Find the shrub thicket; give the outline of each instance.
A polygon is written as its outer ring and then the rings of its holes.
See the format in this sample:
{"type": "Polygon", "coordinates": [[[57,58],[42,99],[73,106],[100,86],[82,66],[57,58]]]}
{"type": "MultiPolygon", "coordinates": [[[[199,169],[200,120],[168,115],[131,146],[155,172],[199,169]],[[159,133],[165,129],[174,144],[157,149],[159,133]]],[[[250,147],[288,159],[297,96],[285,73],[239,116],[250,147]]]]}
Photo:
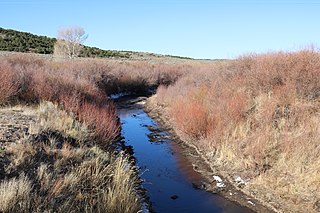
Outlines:
{"type": "Polygon", "coordinates": [[[251,183],[245,189],[254,194],[258,188],[263,199],[275,203],[279,203],[288,210],[296,209],[310,212],[314,211],[312,206],[320,197],[319,191],[320,185],[320,148],[319,144],[320,126],[320,54],[312,49],[291,53],[283,52],[244,56],[228,63],[204,68],[201,72],[191,72],[177,81],[175,85],[158,89],[158,104],[166,106],[173,125],[179,135],[202,151],[211,164],[221,168],[226,174],[241,175],[251,183]]]}
{"type": "Polygon", "coordinates": [[[116,138],[119,128],[116,120],[116,113],[112,105],[108,100],[108,96],[115,93],[142,94],[148,93],[150,88],[154,88],[161,84],[167,85],[174,82],[184,73],[185,65],[150,64],[143,62],[132,62],[128,63],[112,62],[108,62],[97,59],[67,60],[68,61],[55,62],[28,55],[17,54],[1,58],[0,64],[1,76],[0,93],[0,104],[33,103],[38,103],[44,100],[53,102],[59,104],[68,111],[75,113],[78,119],[89,124],[94,128],[98,138],[102,140],[107,144],[111,141],[116,138]]]}

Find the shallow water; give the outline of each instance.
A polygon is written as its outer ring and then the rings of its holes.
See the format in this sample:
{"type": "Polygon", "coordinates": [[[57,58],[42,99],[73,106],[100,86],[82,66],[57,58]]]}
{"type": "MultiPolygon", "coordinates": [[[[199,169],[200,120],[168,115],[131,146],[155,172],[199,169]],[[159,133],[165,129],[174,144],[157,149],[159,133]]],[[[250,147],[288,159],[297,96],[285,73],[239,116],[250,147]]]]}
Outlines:
{"type": "MultiPolygon", "coordinates": [[[[165,137],[161,137],[161,142],[151,142],[148,134],[152,133],[146,126],[158,126],[157,122],[150,118],[142,109],[137,108],[135,109],[120,109],[119,114],[122,125],[122,134],[125,139],[125,144],[133,147],[134,155],[140,168],[141,177],[144,181],[143,186],[147,191],[147,195],[150,199],[153,211],[158,212],[202,212],[219,213],[217,212],[239,213],[252,211],[228,200],[218,195],[201,190],[195,188],[192,183],[197,183],[201,182],[202,178],[198,173],[193,170],[191,164],[181,153],[181,148],[175,143],[165,137]]],[[[167,132],[159,132],[160,135],[165,136],[167,132]]]]}

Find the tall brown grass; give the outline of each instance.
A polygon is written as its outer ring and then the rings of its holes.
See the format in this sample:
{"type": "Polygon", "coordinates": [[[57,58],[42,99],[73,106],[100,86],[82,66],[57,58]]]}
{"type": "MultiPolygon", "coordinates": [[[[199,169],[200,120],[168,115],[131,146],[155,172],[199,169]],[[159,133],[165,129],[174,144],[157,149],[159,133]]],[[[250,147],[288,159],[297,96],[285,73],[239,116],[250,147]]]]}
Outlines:
{"type": "Polygon", "coordinates": [[[287,210],[294,208],[298,211],[307,210],[313,213],[313,204],[319,199],[320,177],[319,163],[320,159],[319,139],[320,131],[320,54],[313,50],[303,50],[296,52],[283,52],[244,56],[224,64],[204,67],[200,72],[191,72],[180,79],[172,86],[159,88],[157,92],[158,104],[166,107],[175,129],[178,134],[187,141],[196,141],[192,143],[203,151],[210,162],[231,176],[240,174],[251,183],[244,189],[255,194],[260,189],[258,194],[261,198],[280,205],[287,210]]]}

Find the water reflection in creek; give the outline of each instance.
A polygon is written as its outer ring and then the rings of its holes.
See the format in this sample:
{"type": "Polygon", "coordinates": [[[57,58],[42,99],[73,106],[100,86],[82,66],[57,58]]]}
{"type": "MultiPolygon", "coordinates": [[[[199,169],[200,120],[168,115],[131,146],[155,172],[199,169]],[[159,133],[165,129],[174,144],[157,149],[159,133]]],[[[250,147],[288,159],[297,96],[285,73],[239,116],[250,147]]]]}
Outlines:
{"type": "MultiPolygon", "coordinates": [[[[122,125],[122,134],[125,138],[126,145],[131,145],[134,150],[134,155],[137,160],[137,164],[141,169],[141,176],[144,181],[143,186],[146,190],[152,204],[152,209],[157,212],[210,212],[226,212],[231,213],[252,212],[248,209],[240,206],[223,198],[223,197],[200,190],[194,188],[192,183],[201,181],[201,176],[193,170],[191,165],[185,157],[179,151],[179,146],[167,139],[162,142],[151,142],[148,136],[151,132],[146,126],[156,126],[158,124],[152,119],[141,109],[120,109],[119,114],[122,125]]],[[[160,134],[166,134],[164,131],[160,134]]]]}

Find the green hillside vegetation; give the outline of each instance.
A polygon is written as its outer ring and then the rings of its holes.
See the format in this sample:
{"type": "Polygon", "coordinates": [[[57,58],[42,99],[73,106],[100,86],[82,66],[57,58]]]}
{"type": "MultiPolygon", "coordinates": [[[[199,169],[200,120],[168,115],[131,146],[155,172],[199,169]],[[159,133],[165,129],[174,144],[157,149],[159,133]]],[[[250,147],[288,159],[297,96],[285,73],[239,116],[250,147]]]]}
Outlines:
{"type": "Polygon", "coordinates": [[[112,50],[103,50],[95,47],[91,47],[85,46],[84,47],[81,51],[79,56],[82,57],[96,57],[111,58],[109,57],[116,58],[130,58],[130,54],[131,55],[129,52],[125,52],[112,50]]]}
{"type": "Polygon", "coordinates": [[[26,52],[32,53],[47,54],[52,54],[53,52],[54,43],[56,42],[56,38],[51,38],[44,36],[38,36],[30,33],[22,32],[0,28],[0,50],[5,51],[26,52]]]}
{"type": "MultiPolygon", "coordinates": [[[[35,35],[31,33],[16,31],[17,30],[5,29],[0,27],[0,51],[21,52],[25,53],[48,54],[53,54],[54,50],[54,45],[57,40],[56,38],[52,38],[45,36],[41,36],[35,35]]],[[[79,57],[89,57],[93,58],[97,57],[104,58],[125,58],[129,59],[135,56],[138,57],[166,57],[180,59],[191,59],[193,58],[186,57],[167,55],[162,55],[150,53],[143,53],[130,51],[105,50],[95,47],[90,47],[84,45],[80,53],[79,57]]]]}

